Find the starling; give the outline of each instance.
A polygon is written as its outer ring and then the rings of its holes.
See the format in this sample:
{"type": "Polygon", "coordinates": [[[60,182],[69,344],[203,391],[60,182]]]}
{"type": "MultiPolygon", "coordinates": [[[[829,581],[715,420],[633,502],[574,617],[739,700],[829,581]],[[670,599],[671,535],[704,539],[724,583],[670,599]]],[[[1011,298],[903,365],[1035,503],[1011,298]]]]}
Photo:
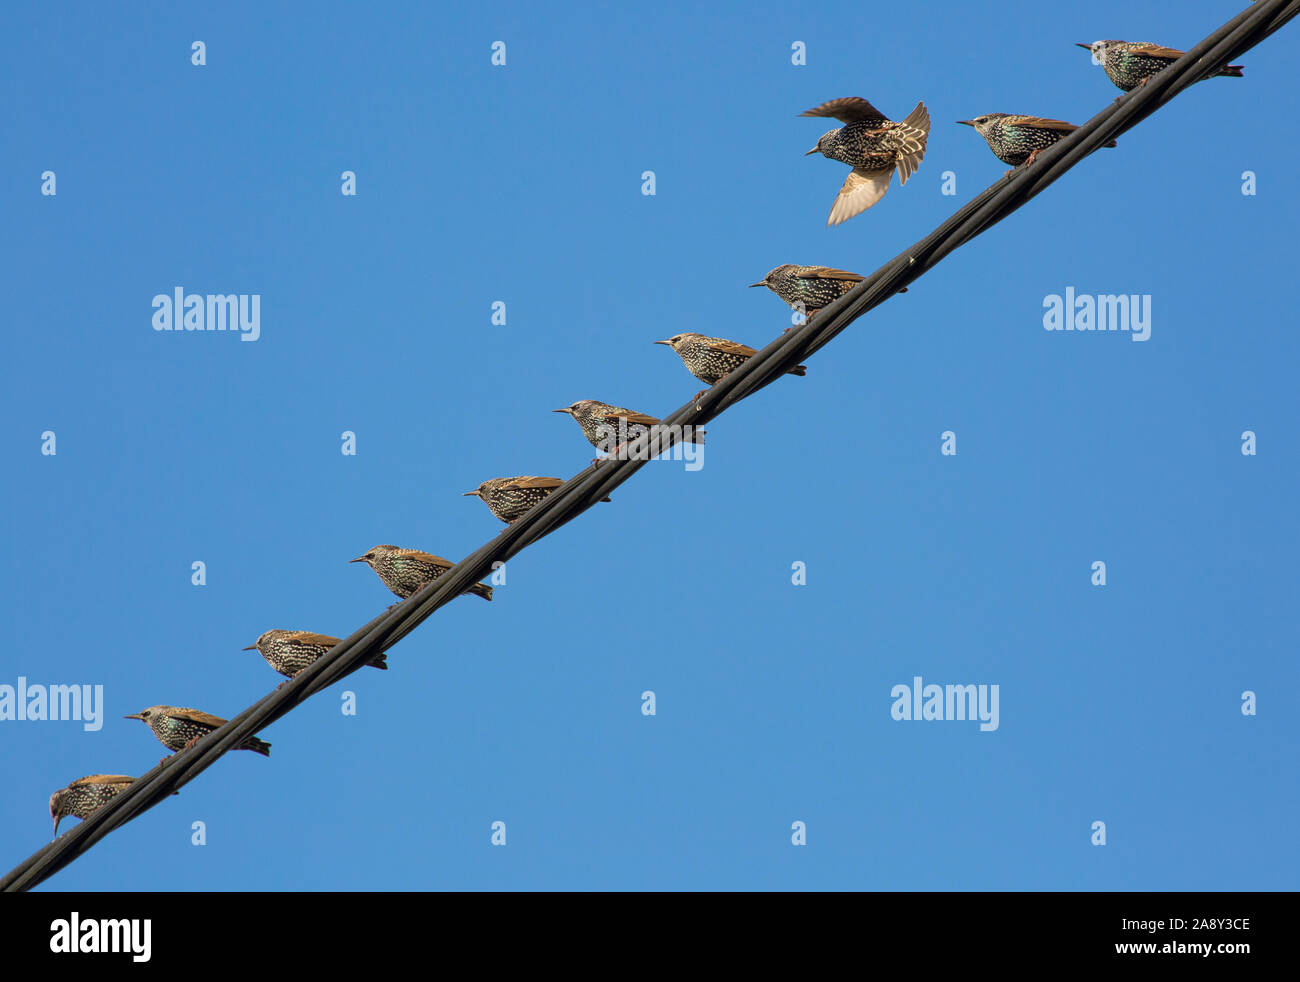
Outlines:
{"type": "MultiPolygon", "coordinates": [[[[1091,44],[1081,43],[1075,44],[1090,51],[1114,84],[1126,92],[1145,84],[1154,75],[1181,57],[1185,52],[1147,42],[1128,42],[1116,40],[1101,40],[1091,44]]],[[[1209,77],[1243,77],[1243,66],[1228,65],[1209,77]]]]}
{"type": "Polygon", "coordinates": [[[916,171],[925,153],[930,123],[928,112],[921,102],[902,122],[890,121],[866,100],[858,97],[847,97],[832,100],[804,112],[802,116],[836,118],[846,125],[823,134],[813,149],[806,152],[805,156],[819,152],[829,158],[848,164],[853,168],[839,192],[829,214],[827,226],[836,225],[870,208],[885,195],[893,172],[898,170],[900,187],[916,171]]]}
{"type": "MultiPolygon", "coordinates": [[[[62,818],[70,816],[85,819],[134,783],[138,779],[125,775],[91,775],[72,782],[68,787],[55,792],[49,798],[49,812],[54,821],[54,837],[57,838],[57,830],[62,818]]],[[[173,791],[171,795],[178,795],[178,791],[173,791]]]]}
{"type": "MultiPolygon", "coordinates": [[[[289,679],[293,678],[340,642],[339,638],[305,631],[274,629],[261,634],[255,644],[241,650],[257,650],[272,668],[289,679]]],[[[387,670],[386,653],[380,652],[366,664],[379,669],[387,670]]]]}
{"type": "Polygon", "coordinates": [[[809,317],[855,287],[865,278],[858,274],[823,266],[802,266],[786,264],[772,269],[763,280],[748,286],[752,287],[766,287],[775,293],[793,309],[809,317]]]}
{"type": "Polygon", "coordinates": [[[553,411],[568,414],[577,422],[587,440],[597,449],[611,452],[618,447],[645,434],[650,427],[658,425],[661,421],[654,417],[594,400],[580,400],[567,407],[553,411]]]}
{"type": "MultiPolygon", "coordinates": [[[[1063,121],[1032,116],[992,113],[969,120],[962,120],[958,123],[973,126],[985,139],[993,153],[1002,161],[1013,166],[1032,163],[1039,153],[1079,128],[1063,121]]],[[[1110,141],[1103,146],[1116,147],[1116,141],[1110,141]]]]}
{"type": "MultiPolygon", "coordinates": [[[[484,481],[477,489],[464,493],[465,496],[477,496],[487,505],[494,515],[507,524],[511,524],[553,491],[565,482],[561,478],[532,476],[518,476],[507,478],[497,478],[484,481]]],[[[601,501],[609,502],[611,498],[605,497],[601,501]]]]}
{"type": "MultiPolygon", "coordinates": [[[[348,562],[365,562],[380,578],[386,587],[400,598],[407,599],[427,583],[435,580],[454,565],[451,561],[422,551],[403,548],[388,544],[382,544],[374,547],[365,554],[348,562]]],[[[491,601],[493,591],[491,587],[481,583],[475,583],[466,591],[491,601]]]]}
{"type": "MultiPolygon", "coordinates": [[[[194,709],[159,705],[123,717],[127,719],[140,719],[150,727],[157,739],[172,751],[181,751],[191,746],[204,736],[224,725],[227,720],[194,709]]],[[[251,735],[242,744],[232,749],[251,750],[269,758],[270,744],[251,735]]]]}
{"type": "MultiPolygon", "coordinates": [[[[689,371],[697,378],[711,386],[741,365],[756,353],[756,349],[725,339],[705,336],[694,333],[684,333],[653,343],[669,345],[678,354],[689,371]]],[[[797,366],[788,370],[787,374],[802,376],[806,374],[805,366],[797,366]]]]}
{"type": "Polygon", "coordinates": [[[54,837],[57,838],[58,827],[63,817],[69,816],[85,819],[109,801],[128,788],[137,779],[124,775],[92,775],[75,780],[65,788],[54,792],[49,798],[49,813],[54,822],[54,837]]]}

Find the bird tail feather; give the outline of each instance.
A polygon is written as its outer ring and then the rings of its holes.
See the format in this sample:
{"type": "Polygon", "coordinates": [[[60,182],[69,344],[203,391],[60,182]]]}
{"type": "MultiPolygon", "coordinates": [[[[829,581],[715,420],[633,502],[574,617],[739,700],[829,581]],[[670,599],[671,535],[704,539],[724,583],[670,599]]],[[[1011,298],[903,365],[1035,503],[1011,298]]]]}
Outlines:
{"type": "Polygon", "coordinates": [[[923,103],[919,102],[917,106],[901,123],[899,128],[900,144],[897,156],[897,166],[900,186],[904,185],[910,176],[916,172],[924,156],[931,123],[929,113],[923,103]]]}

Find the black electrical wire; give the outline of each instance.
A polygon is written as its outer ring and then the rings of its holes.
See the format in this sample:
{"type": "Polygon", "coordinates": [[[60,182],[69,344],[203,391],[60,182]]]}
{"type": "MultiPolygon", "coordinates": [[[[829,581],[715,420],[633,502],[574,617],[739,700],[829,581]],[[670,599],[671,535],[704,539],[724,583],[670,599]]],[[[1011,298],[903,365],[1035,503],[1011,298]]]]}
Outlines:
{"type": "MultiPolygon", "coordinates": [[[[1133,127],[1192,84],[1210,76],[1300,14],[1300,0],[1257,0],[1143,85],[1114,102],[1068,136],[1040,153],[1032,166],[1019,168],[978,195],[930,234],[865,278],[862,283],[795,329],[780,336],[700,397],[663,420],[664,426],[700,427],[739,401],[776,380],[830,342],[852,322],[939,263],[947,255],[1021,207],[1090,153],[1133,127]]],[[[570,479],[503,532],[402,603],[380,615],[335,646],[285,686],[275,690],[190,748],[165,760],[78,825],[0,878],[0,891],[26,891],[63,868],[109,833],[176,791],[249,736],[279,719],[312,695],[366,664],[377,652],[389,649],[438,609],[490,573],[494,562],[503,562],[591,507],[641,469],[648,433],[629,445],[627,459],[604,459],[570,479]]],[[[681,441],[672,429],[659,433],[661,451],[681,441]]]]}

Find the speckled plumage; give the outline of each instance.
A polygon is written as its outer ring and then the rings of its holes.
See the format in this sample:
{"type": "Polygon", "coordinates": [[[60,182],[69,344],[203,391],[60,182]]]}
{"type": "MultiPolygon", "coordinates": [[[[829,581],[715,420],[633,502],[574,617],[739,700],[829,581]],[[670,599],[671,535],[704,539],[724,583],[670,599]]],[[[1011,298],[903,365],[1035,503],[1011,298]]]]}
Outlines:
{"type": "MultiPolygon", "coordinates": [[[[246,647],[242,650],[256,650],[275,671],[291,679],[339,643],[341,639],[326,635],[300,630],[272,629],[260,635],[254,645],[246,647]]],[[[366,664],[379,669],[387,670],[386,653],[381,652],[366,664]]]]}
{"type": "Polygon", "coordinates": [[[74,781],[66,787],[53,793],[49,800],[49,813],[54,822],[54,835],[56,839],[59,825],[63,817],[86,818],[129,787],[137,779],[124,775],[91,775],[74,781]]]}
{"type": "MultiPolygon", "coordinates": [[[[1114,84],[1126,92],[1146,83],[1148,79],[1170,65],[1185,53],[1181,50],[1168,48],[1149,42],[1130,42],[1115,40],[1102,40],[1091,43],[1076,43],[1081,47],[1089,50],[1114,84]]],[[[1211,77],[1243,77],[1243,66],[1226,66],[1211,77]]]]}
{"type": "MultiPolygon", "coordinates": [[[[667,437],[658,418],[595,400],[579,400],[571,405],[553,412],[569,414],[579,425],[584,435],[591,445],[613,457],[625,456],[624,448],[649,432],[650,436],[645,447],[646,455],[656,455],[656,448],[664,448],[667,437]]],[[[705,430],[688,426],[679,434],[683,440],[696,444],[704,444],[705,430]]]]}
{"type": "Polygon", "coordinates": [[[659,424],[660,420],[651,416],[595,400],[579,400],[571,405],[554,411],[570,415],[578,424],[587,440],[599,450],[611,451],[622,443],[640,438],[651,426],[659,424]]]}
{"type": "MultiPolygon", "coordinates": [[[[386,587],[398,597],[404,599],[408,598],[429,582],[435,580],[454,565],[451,561],[419,550],[404,548],[389,544],[380,544],[350,562],[364,562],[377,574],[386,587]]],[[[491,587],[481,583],[470,585],[467,592],[491,601],[493,592],[491,587]]]]}
{"type": "Polygon", "coordinates": [[[926,107],[921,103],[902,121],[892,122],[866,100],[858,97],[846,97],[828,101],[801,114],[810,117],[832,117],[844,123],[842,127],[823,134],[816,146],[804,155],[816,153],[849,165],[853,168],[839,191],[828,218],[827,226],[838,224],[870,208],[885,195],[894,171],[898,171],[900,187],[916,171],[925,154],[930,122],[926,107]]]}
{"type": "MultiPolygon", "coordinates": [[[[496,517],[507,524],[511,524],[565,482],[559,478],[524,475],[515,477],[488,479],[473,491],[465,492],[465,496],[477,496],[485,503],[496,517]]],[[[601,501],[611,500],[607,497],[601,501]]]]}
{"type": "MultiPolygon", "coordinates": [[[[146,723],[160,742],[172,751],[181,751],[228,721],[193,708],[158,705],[124,717],[128,719],[139,719],[146,723]]],[[[250,736],[242,744],[232,749],[249,750],[269,757],[270,744],[254,736],[250,736]]]]}
{"type": "Polygon", "coordinates": [[[750,285],[750,287],[767,287],[795,310],[809,316],[833,302],[863,281],[864,277],[855,273],[823,266],[804,266],[785,264],[772,269],[761,281],[750,285]]]}
{"type": "MultiPolygon", "coordinates": [[[[695,333],[684,333],[654,343],[668,345],[678,354],[689,371],[697,378],[711,386],[741,365],[756,353],[755,349],[727,339],[706,336],[695,333]]],[[[801,376],[806,374],[805,366],[797,366],[786,373],[801,376]]]]}
{"type": "MultiPolygon", "coordinates": [[[[1038,153],[1067,136],[1079,127],[1063,121],[1041,117],[1000,113],[991,113],[968,120],[957,121],[975,128],[985,140],[996,157],[1013,167],[1032,162],[1038,153]]],[[[1110,141],[1103,146],[1116,147],[1116,141],[1110,141]]]]}

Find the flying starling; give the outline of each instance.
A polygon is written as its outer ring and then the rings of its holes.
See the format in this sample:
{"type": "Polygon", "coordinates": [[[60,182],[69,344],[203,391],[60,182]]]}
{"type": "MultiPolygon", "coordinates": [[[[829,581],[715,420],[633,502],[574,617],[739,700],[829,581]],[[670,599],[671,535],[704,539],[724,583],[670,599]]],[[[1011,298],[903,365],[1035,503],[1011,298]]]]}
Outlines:
{"type": "Polygon", "coordinates": [[[70,816],[84,820],[109,801],[128,788],[137,779],[124,775],[91,775],[77,780],[52,794],[49,800],[49,813],[54,822],[54,837],[57,838],[57,831],[62,818],[70,816]]]}
{"type": "MultiPolygon", "coordinates": [[[[191,747],[202,737],[224,725],[228,720],[194,709],[159,705],[123,717],[127,719],[140,719],[148,725],[158,740],[169,749],[177,752],[191,747]]],[[[251,735],[242,744],[232,749],[251,750],[269,758],[270,744],[251,735]]]]}
{"type": "MultiPolygon", "coordinates": [[[[1114,84],[1126,92],[1145,84],[1154,75],[1182,57],[1185,52],[1147,42],[1128,42],[1116,40],[1101,40],[1091,44],[1081,43],[1075,44],[1090,51],[1114,84]]],[[[1229,65],[1210,76],[1243,77],[1243,66],[1233,66],[1229,65]]]]}
{"type": "MultiPolygon", "coordinates": [[[[374,547],[365,554],[348,562],[365,562],[379,577],[387,588],[400,598],[407,599],[427,583],[435,580],[454,565],[451,561],[422,551],[398,547],[390,544],[382,544],[374,547]]],[[[475,583],[466,591],[491,601],[493,591],[491,587],[481,583],[475,583]]]]}
{"type": "MultiPolygon", "coordinates": [[[[697,378],[711,386],[736,369],[756,353],[755,349],[730,340],[691,333],[684,333],[654,343],[668,345],[678,354],[689,371],[697,378]]],[[[806,373],[805,366],[795,366],[786,373],[803,377],[806,373]]],[[[698,399],[703,393],[702,389],[694,398],[698,399]]]]}
{"type": "Polygon", "coordinates": [[[827,226],[836,225],[870,208],[885,195],[893,172],[898,170],[900,187],[916,171],[925,153],[930,123],[928,112],[921,102],[902,122],[892,122],[864,99],[855,96],[831,100],[801,114],[807,117],[834,117],[846,125],[824,134],[806,155],[818,153],[853,167],[839,192],[829,214],[827,226]]]}
{"type": "MultiPolygon", "coordinates": [[[[464,493],[465,496],[477,496],[487,505],[494,515],[507,524],[511,524],[565,482],[561,478],[532,476],[519,476],[507,478],[497,478],[484,481],[477,489],[464,493]]],[[[605,497],[600,500],[608,503],[611,498],[605,497]]]]}
{"type": "MultiPolygon", "coordinates": [[[[1076,130],[1076,126],[1063,121],[1032,116],[991,113],[968,120],[957,121],[962,124],[973,126],[985,139],[993,153],[1002,161],[1015,167],[1021,164],[1031,164],[1040,152],[1076,130]]],[[[1116,142],[1111,140],[1104,147],[1116,147],[1116,142]]]]}
{"type": "MultiPolygon", "coordinates": [[[[257,650],[272,668],[290,680],[339,643],[341,639],[308,631],[275,629],[264,632],[253,645],[241,650],[257,650]]],[[[386,653],[380,652],[366,664],[376,668],[387,670],[386,653]]]]}

